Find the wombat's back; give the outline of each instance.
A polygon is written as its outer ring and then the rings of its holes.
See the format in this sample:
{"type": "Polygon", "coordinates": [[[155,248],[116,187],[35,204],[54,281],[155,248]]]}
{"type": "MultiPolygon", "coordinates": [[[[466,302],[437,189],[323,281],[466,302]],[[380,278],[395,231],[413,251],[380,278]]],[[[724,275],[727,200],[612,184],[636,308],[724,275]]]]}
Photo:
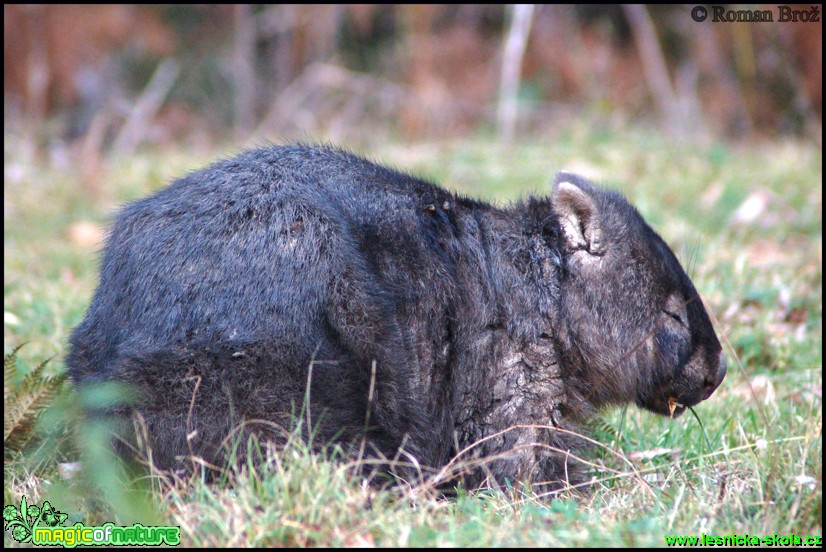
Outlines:
{"type": "Polygon", "coordinates": [[[393,225],[405,248],[415,250],[418,198],[433,194],[434,186],[335,149],[299,146],[256,149],[188,175],[155,194],[126,206],[119,214],[108,237],[100,271],[100,283],[84,321],[74,331],[67,363],[74,380],[105,377],[110,367],[124,355],[147,353],[167,345],[230,340],[247,341],[286,336],[307,363],[318,345],[318,337],[299,329],[323,327],[326,305],[335,275],[363,276],[356,293],[381,293],[380,282],[369,281],[373,272],[358,249],[365,228],[393,225]]]}
{"type": "MultiPolygon", "coordinates": [[[[391,457],[404,444],[425,464],[438,465],[451,445],[451,424],[432,419],[453,416],[449,410],[433,410],[448,402],[449,386],[434,387],[439,399],[429,399],[430,387],[441,380],[421,370],[446,370],[448,346],[444,341],[451,315],[457,258],[480,258],[471,240],[458,248],[455,208],[461,203],[468,220],[464,230],[478,233],[473,201],[456,197],[428,183],[330,148],[294,146],[254,150],[188,175],[150,197],[125,206],[112,226],[101,263],[99,284],[85,318],[72,334],[67,362],[71,376],[79,384],[112,379],[133,385],[141,398],[137,409],[153,437],[155,457],[161,467],[174,466],[175,458],[193,453],[212,459],[220,441],[242,421],[261,419],[287,427],[290,412],[312,409],[319,443],[361,432],[370,419],[372,445],[391,457]],[[368,406],[370,379],[375,376],[374,396],[383,399],[368,406]],[[408,435],[428,435],[426,439],[408,440],[408,435]]],[[[124,420],[133,411],[119,407],[109,412],[124,420]]],[[[476,267],[465,271],[478,276],[482,272],[476,267]]]]}

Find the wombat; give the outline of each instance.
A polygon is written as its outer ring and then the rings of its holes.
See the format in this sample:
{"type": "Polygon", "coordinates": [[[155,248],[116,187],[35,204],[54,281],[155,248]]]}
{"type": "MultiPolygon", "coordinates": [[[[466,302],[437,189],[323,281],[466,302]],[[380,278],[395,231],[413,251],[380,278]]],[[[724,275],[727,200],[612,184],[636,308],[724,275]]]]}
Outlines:
{"type": "Polygon", "coordinates": [[[469,488],[526,480],[544,489],[557,489],[580,480],[572,458],[583,446],[575,425],[604,405],[634,403],[658,414],[675,416],[710,396],[725,377],[726,362],[703,303],[672,251],[620,194],[598,188],[577,175],[559,172],[547,197],[531,197],[505,208],[457,195],[428,182],[331,147],[292,145],[254,149],[183,177],[152,196],[125,206],[113,224],[103,254],[99,284],[84,320],[73,332],[66,364],[77,385],[112,380],[135,386],[139,401],[109,410],[118,419],[140,418],[157,467],[177,470],[196,456],[215,466],[227,460],[229,438],[255,436],[281,444],[297,418],[307,421],[304,433],[316,444],[339,443],[347,451],[395,461],[418,471],[465,464],[463,479],[469,488]]]}

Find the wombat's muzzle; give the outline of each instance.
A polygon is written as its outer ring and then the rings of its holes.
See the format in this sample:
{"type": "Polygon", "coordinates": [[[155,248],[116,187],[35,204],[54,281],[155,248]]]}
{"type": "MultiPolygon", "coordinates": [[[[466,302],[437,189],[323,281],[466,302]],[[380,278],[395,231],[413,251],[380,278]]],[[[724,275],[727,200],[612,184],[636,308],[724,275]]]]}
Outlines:
{"type": "Polygon", "coordinates": [[[727,370],[727,362],[723,350],[719,354],[718,367],[716,373],[707,376],[704,382],[702,400],[708,399],[720,385],[725,377],[727,370]]]}

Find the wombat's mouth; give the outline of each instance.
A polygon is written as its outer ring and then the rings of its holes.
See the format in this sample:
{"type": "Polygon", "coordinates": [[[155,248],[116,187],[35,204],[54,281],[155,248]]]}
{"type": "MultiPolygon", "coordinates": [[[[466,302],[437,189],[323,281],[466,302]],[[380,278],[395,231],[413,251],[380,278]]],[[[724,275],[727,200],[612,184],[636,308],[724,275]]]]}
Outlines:
{"type": "Polygon", "coordinates": [[[640,404],[642,407],[657,414],[671,418],[676,418],[683,414],[687,408],[687,406],[674,397],[670,397],[665,402],[657,401],[656,403],[652,402],[644,404],[640,404]]]}
{"type": "Polygon", "coordinates": [[[637,401],[639,406],[657,414],[671,418],[676,418],[680,416],[690,407],[701,401],[692,401],[679,398],[669,393],[664,393],[658,393],[656,397],[652,397],[645,401],[637,401]]]}
{"type": "MultiPolygon", "coordinates": [[[[652,390],[644,390],[637,400],[638,405],[652,412],[671,418],[677,418],[688,409],[708,399],[721,384],[726,373],[726,364],[725,357],[720,353],[720,359],[716,369],[703,368],[703,373],[709,374],[700,381],[695,381],[699,378],[684,377],[680,379],[663,382],[652,390]]],[[[680,371],[688,371],[684,366],[680,371]]]]}

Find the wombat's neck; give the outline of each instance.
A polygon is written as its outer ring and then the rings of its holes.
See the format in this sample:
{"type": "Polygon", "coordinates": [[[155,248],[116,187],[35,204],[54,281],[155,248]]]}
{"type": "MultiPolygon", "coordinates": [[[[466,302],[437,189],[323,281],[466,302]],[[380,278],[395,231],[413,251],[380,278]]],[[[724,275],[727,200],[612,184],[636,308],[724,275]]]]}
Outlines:
{"type": "Polygon", "coordinates": [[[518,220],[524,214],[501,211],[482,211],[475,214],[478,227],[479,250],[484,250],[484,262],[480,261],[478,287],[466,300],[475,300],[471,310],[483,317],[457,334],[457,349],[453,366],[453,429],[456,449],[451,454],[467,461],[485,461],[486,469],[468,474],[471,481],[484,479],[484,473],[500,474],[534,469],[539,450],[546,465],[550,462],[546,453],[576,448],[577,442],[570,432],[577,430],[572,421],[583,414],[581,396],[577,391],[568,389],[558,348],[559,280],[562,260],[550,235],[538,225],[527,225],[518,220]]]}
{"type": "Polygon", "coordinates": [[[495,284],[493,292],[500,325],[505,330],[510,348],[516,351],[499,359],[493,368],[500,374],[508,372],[506,357],[520,356],[531,371],[538,366],[542,367],[541,373],[553,383],[540,395],[562,407],[566,419],[588,417],[594,413],[594,394],[590,381],[579,373],[585,361],[581,357],[570,333],[568,316],[561,300],[562,281],[568,268],[562,230],[556,214],[547,200],[531,199],[506,211],[492,212],[484,219],[485,236],[489,244],[489,261],[495,284]]]}
{"type": "Polygon", "coordinates": [[[521,203],[507,210],[491,210],[477,214],[480,230],[480,240],[486,255],[485,264],[486,275],[480,279],[492,304],[487,310],[492,317],[486,321],[487,325],[499,326],[505,329],[510,337],[518,341],[537,342],[543,334],[554,335],[562,329],[564,321],[560,320],[560,280],[564,262],[558,237],[560,230],[548,204],[543,211],[537,206],[538,200],[532,200],[527,203],[521,203]]]}

